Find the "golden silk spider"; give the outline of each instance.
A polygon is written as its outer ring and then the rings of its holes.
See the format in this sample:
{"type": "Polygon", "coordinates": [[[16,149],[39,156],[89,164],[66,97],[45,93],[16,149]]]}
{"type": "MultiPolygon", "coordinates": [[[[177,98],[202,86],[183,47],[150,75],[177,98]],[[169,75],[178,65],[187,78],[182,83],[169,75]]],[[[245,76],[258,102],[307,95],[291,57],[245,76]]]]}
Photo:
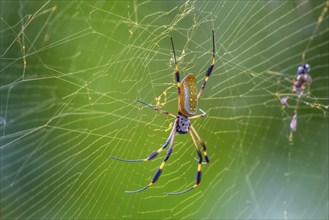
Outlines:
{"type": "Polygon", "coordinates": [[[190,73],[180,82],[180,76],[172,37],[170,38],[175,62],[175,73],[178,91],[178,116],[139,100],[137,101],[159,112],[175,118],[170,135],[163,146],[144,159],[128,160],[109,156],[113,159],[126,162],[141,162],[148,161],[154,158],[164,149],[169,145],[169,147],[163,161],[154,174],[150,183],[141,189],[133,191],[125,191],[128,193],[138,193],[148,188],[158,180],[166,163],[172,152],[174,139],[176,134],[184,134],[189,133],[195,146],[196,151],[198,158],[198,164],[195,184],[191,187],[183,191],[166,193],[170,195],[181,194],[185,193],[197,187],[201,180],[201,169],[203,164],[209,163],[209,158],[206,152],[206,147],[204,142],[191,123],[190,119],[205,117],[206,113],[200,109],[201,114],[197,115],[198,105],[198,101],[214,68],[215,58],[215,49],[214,30],[212,30],[212,62],[206,73],[205,78],[200,90],[197,95],[196,82],[195,74],[190,73]],[[203,157],[196,141],[196,137],[202,146],[205,162],[203,162],[203,157]]]}

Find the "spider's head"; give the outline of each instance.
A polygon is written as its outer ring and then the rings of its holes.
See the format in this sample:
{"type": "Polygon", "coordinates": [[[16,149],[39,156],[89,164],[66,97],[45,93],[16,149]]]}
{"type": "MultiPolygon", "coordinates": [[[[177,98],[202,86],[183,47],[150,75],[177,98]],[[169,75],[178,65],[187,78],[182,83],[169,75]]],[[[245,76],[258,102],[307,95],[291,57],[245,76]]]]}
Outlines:
{"type": "Polygon", "coordinates": [[[190,119],[182,114],[178,116],[177,125],[176,131],[180,134],[184,134],[188,133],[190,125],[190,119]]]}

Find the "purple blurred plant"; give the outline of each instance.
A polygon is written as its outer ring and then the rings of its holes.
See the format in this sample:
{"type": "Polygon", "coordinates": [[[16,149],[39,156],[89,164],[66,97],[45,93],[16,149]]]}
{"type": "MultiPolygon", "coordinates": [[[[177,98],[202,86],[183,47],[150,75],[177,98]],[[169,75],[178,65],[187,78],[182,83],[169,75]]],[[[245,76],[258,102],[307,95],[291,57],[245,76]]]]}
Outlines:
{"type": "Polygon", "coordinates": [[[296,131],[297,125],[297,113],[295,113],[291,121],[290,126],[291,129],[294,133],[296,131]]]}

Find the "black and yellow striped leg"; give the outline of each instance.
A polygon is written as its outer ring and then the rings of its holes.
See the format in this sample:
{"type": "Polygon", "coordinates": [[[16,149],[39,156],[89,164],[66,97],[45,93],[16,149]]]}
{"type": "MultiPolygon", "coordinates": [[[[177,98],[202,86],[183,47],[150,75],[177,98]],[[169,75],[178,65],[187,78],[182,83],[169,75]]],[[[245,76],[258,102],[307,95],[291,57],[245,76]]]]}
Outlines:
{"type": "Polygon", "coordinates": [[[175,65],[175,77],[177,85],[178,91],[178,98],[180,95],[180,75],[178,67],[177,58],[176,60],[176,55],[174,47],[174,45],[172,37],[169,39],[171,39],[171,43],[174,57],[175,65]]]}
{"type": "Polygon", "coordinates": [[[194,136],[192,132],[190,131],[189,133],[193,141],[194,145],[196,149],[196,152],[199,158],[198,162],[198,166],[196,176],[195,182],[194,186],[191,187],[183,191],[179,192],[176,192],[164,193],[168,195],[173,195],[182,194],[186,193],[192,190],[197,187],[200,183],[201,182],[201,178],[202,170],[201,172],[202,164],[202,156],[197,144],[197,143],[194,136]]]}
{"type": "Polygon", "coordinates": [[[161,151],[167,147],[169,143],[172,138],[172,137],[175,132],[176,126],[176,124],[177,118],[174,122],[172,130],[168,138],[163,146],[149,155],[148,157],[144,159],[140,159],[128,160],[115,157],[111,156],[110,157],[110,158],[121,161],[126,162],[142,162],[151,160],[157,156],[161,151]]]}
{"type": "Polygon", "coordinates": [[[212,55],[212,60],[211,64],[206,73],[206,75],[203,83],[199,92],[197,96],[197,98],[198,100],[201,95],[211,74],[213,71],[214,66],[215,62],[215,45],[214,34],[214,30],[212,30],[212,42],[213,46],[212,55]]]}
{"type": "MultiPolygon", "coordinates": [[[[153,185],[159,178],[165,165],[165,164],[169,158],[172,152],[173,146],[173,142],[175,137],[176,131],[175,129],[174,132],[170,140],[170,145],[167,151],[167,153],[163,161],[159,167],[154,174],[150,183],[146,186],[138,190],[132,191],[126,191],[126,193],[137,193],[143,191],[153,185]]],[[[173,127],[176,128],[176,126],[173,127]]]]}
{"type": "Polygon", "coordinates": [[[170,116],[176,118],[177,116],[167,111],[165,111],[159,108],[157,108],[153,106],[152,105],[145,102],[141,101],[137,99],[136,100],[137,102],[141,102],[140,103],[145,105],[153,109],[154,109],[154,110],[159,112],[170,116]]]}
{"type": "Polygon", "coordinates": [[[190,127],[192,131],[196,136],[200,143],[203,149],[203,152],[206,163],[205,161],[203,164],[208,164],[210,161],[209,156],[207,155],[205,143],[204,142],[200,136],[197,132],[192,124],[191,123],[190,127]]]}

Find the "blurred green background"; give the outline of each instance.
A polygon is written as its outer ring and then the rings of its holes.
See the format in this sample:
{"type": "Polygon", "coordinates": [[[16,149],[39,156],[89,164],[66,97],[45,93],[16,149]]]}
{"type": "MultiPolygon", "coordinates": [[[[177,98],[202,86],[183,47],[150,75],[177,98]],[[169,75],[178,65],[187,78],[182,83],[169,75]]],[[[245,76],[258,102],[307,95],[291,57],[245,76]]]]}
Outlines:
{"type": "Polygon", "coordinates": [[[328,115],[329,97],[328,44],[328,2],[322,1],[50,1],[1,1],[1,46],[0,94],[1,102],[0,120],[1,144],[1,219],[153,219],[158,218],[217,219],[328,219],[328,115]],[[183,190],[193,185],[197,166],[194,147],[189,135],[178,135],[175,140],[173,153],[157,183],[149,189],[139,194],[126,194],[124,190],[135,190],[147,185],[165,153],[149,163],[125,163],[109,159],[109,155],[130,159],[144,158],[163,144],[168,136],[172,119],[134,101],[137,98],[172,112],[177,113],[177,91],[175,87],[171,48],[169,36],[173,36],[182,77],[190,72],[195,73],[200,87],[211,60],[211,29],[215,30],[216,56],[215,68],[198,106],[208,113],[207,117],[192,122],[206,143],[211,163],[203,167],[202,181],[199,187],[185,195],[167,196],[163,192],[183,190]],[[298,105],[296,95],[289,93],[297,67],[305,62],[310,63],[313,82],[309,93],[302,97],[298,105]],[[298,126],[291,143],[288,138],[290,131],[289,124],[295,108],[298,112],[298,126]],[[291,97],[286,108],[281,110],[280,97],[287,94],[291,97]]]}

